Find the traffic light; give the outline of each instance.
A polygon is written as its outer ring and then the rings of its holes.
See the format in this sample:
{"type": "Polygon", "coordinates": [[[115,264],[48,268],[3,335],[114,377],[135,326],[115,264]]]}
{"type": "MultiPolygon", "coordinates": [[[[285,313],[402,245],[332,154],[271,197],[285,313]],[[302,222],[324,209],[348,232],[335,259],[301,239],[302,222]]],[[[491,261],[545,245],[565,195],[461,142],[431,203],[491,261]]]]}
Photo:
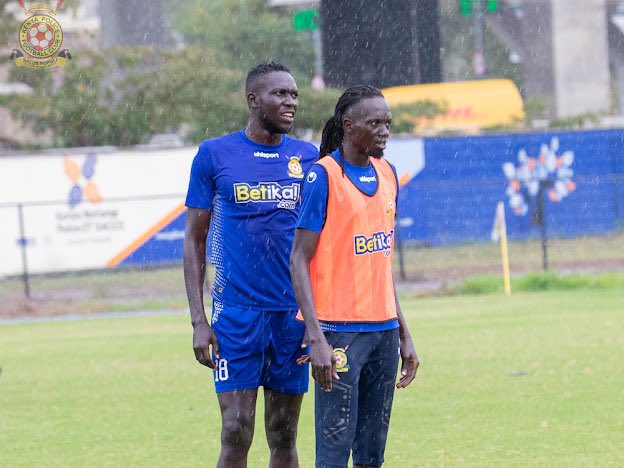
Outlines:
{"type": "Polygon", "coordinates": [[[497,8],[498,0],[459,0],[460,4],[460,11],[463,16],[472,16],[474,12],[474,7],[477,2],[485,2],[486,11],[491,12],[496,12],[497,8]]]}
{"type": "Polygon", "coordinates": [[[313,30],[318,29],[318,19],[319,17],[317,9],[309,9],[307,10],[303,10],[297,13],[293,17],[293,29],[296,31],[300,31],[313,30]]]}
{"type": "Polygon", "coordinates": [[[473,13],[473,0],[460,0],[460,11],[463,17],[464,16],[471,16],[473,13]]]}

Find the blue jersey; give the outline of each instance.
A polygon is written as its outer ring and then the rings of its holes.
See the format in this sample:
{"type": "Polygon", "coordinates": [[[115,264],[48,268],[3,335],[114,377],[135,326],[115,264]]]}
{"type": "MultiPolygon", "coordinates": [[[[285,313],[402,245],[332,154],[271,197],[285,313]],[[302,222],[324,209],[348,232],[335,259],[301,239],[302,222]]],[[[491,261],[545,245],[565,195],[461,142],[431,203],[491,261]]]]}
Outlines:
{"type": "Polygon", "coordinates": [[[297,216],[301,205],[300,192],[305,172],[318,157],[318,151],[312,144],[283,136],[280,144],[272,146],[258,144],[248,139],[244,131],[203,141],[193,162],[186,202],[187,207],[211,210],[211,260],[216,269],[212,298],[228,306],[266,311],[296,309],[297,305],[289,272],[289,262],[297,216]]]}
{"type": "MultiPolygon", "coordinates": [[[[328,176],[323,166],[314,163],[306,174],[302,195],[302,208],[297,223],[297,227],[320,233],[325,223],[327,210],[328,190],[328,176]]],[[[376,193],[379,181],[374,167],[370,164],[365,167],[357,166],[345,161],[344,166],[345,175],[362,193],[371,196],[376,193]]],[[[331,323],[319,322],[321,329],[327,332],[369,332],[393,329],[399,327],[397,319],[379,323],[331,323]]],[[[330,155],[340,162],[340,150],[336,150],[330,155]]],[[[391,165],[396,178],[396,169],[391,165]]]]}

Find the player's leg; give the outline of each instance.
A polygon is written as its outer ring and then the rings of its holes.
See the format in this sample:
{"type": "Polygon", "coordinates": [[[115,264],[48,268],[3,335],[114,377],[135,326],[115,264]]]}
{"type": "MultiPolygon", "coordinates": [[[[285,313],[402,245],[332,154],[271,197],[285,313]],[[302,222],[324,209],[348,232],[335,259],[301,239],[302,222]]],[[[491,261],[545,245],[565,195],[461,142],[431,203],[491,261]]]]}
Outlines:
{"type": "Polygon", "coordinates": [[[299,417],[303,394],[286,394],[280,393],[266,387],[264,391],[265,405],[265,428],[267,440],[270,450],[270,468],[294,468],[299,466],[296,444],[299,417]]]}
{"type": "Polygon", "coordinates": [[[377,343],[367,362],[362,369],[360,376],[359,389],[358,419],[353,448],[353,468],[374,467],[380,467],[383,463],[397,373],[399,354],[399,338],[398,329],[385,331],[369,333],[376,336],[377,343]]]}
{"type": "Polygon", "coordinates": [[[221,451],[216,468],[242,468],[247,467],[247,455],[252,442],[255,425],[255,413],[257,394],[257,389],[248,389],[248,390],[224,392],[217,394],[222,418],[221,441],[221,451]]]}
{"type": "Polygon", "coordinates": [[[316,445],[316,468],[347,468],[355,434],[358,415],[359,386],[360,372],[370,353],[370,345],[367,338],[368,333],[334,332],[325,332],[326,341],[334,348],[334,354],[336,358],[336,367],[340,380],[333,381],[331,393],[321,390],[319,386],[315,383],[315,423],[316,445]]]}
{"type": "Polygon", "coordinates": [[[221,442],[221,451],[217,467],[244,467],[247,463],[247,456],[254,434],[257,391],[260,384],[263,362],[262,335],[262,313],[225,306],[215,301],[213,307],[212,326],[219,341],[219,359],[213,375],[222,417],[221,442]]]}
{"type": "Polygon", "coordinates": [[[265,312],[265,330],[266,346],[265,363],[262,384],[265,389],[265,430],[271,455],[269,467],[298,467],[298,459],[296,443],[298,422],[303,395],[308,390],[309,376],[308,365],[297,366],[296,359],[307,351],[301,347],[305,330],[304,323],[295,319],[296,311],[265,312]]]}

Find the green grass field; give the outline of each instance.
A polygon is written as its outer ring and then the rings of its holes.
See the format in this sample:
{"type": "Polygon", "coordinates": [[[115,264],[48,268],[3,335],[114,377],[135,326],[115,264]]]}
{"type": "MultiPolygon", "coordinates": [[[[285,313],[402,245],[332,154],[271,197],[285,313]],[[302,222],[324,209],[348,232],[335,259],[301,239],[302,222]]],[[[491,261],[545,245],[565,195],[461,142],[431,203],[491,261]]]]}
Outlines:
{"type": "MultiPolygon", "coordinates": [[[[386,454],[386,467],[438,466],[623,466],[624,458],[624,289],[519,293],[507,298],[495,295],[408,299],[402,301],[422,363],[418,376],[410,388],[397,392],[386,454]]],[[[214,466],[219,448],[219,416],[210,373],[195,363],[191,347],[191,328],[185,314],[63,322],[0,325],[0,466],[214,466]]],[[[313,467],[313,398],[305,397],[298,442],[302,467],[313,467]]],[[[266,467],[268,458],[260,410],[249,466],[266,467]]]]}

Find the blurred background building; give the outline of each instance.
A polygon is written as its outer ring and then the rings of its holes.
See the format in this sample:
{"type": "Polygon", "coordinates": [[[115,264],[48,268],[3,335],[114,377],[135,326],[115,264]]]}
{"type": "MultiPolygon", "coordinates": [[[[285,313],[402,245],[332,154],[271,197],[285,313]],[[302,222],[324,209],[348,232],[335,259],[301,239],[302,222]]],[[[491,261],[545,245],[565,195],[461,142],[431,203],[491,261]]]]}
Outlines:
{"type": "MultiPolygon", "coordinates": [[[[529,111],[537,106],[536,121],[591,114],[617,121],[624,108],[624,2],[619,0],[248,0],[255,13],[263,8],[295,13],[302,10],[314,10],[319,34],[317,61],[322,59],[318,66],[316,87],[322,87],[321,74],[327,86],[341,88],[360,82],[368,82],[382,88],[417,83],[430,83],[501,77],[507,72],[500,67],[515,68],[515,81],[529,111]],[[503,50],[503,60],[492,54],[493,42],[498,51],[503,50]]],[[[84,48],[109,48],[115,46],[144,46],[161,50],[183,46],[185,40],[177,30],[175,13],[180,7],[170,0],[76,0],[66,2],[58,16],[65,33],[65,44],[77,55],[84,48]]],[[[28,142],[35,134],[27,126],[15,123],[6,109],[0,108],[0,141],[7,145],[28,142]]],[[[14,65],[5,59],[0,65],[0,95],[30,92],[29,83],[15,79],[14,65]]],[[[16,1],[6,3],[4,14],[12,15],[20,23],[24,13],[16,1]]],[[[16,46],[13,32],[1,52],[6,58],[16,46]]],[[[224,41],[221,46],[237,48],[244,55],[245,43],[231,45],[224,41]]],[[[197,9],[210,9],[210,2],[196,1],[197,9]]],[[[208,31],[212,28],[209,14],[203,27],[208,31]]],[[[245,3],[231,2],[232,8],[245,3]]]]}
{"type": "MultiPolygon", "coordinates": [[[[147,265],[179,261],[184,231],[183,195],[190,163],[198,141],[244,128],[248,118],[243,92],[246,71],[258,63],[275,59],[289,66],[300,88],[300,108],[292,134],[315,142],[342,89],[358,82],[382,87],[393,114],[393,140],[385,155],[397,168],[401,185],[401,240],[411,249],[490,241],[493,211],[503,199],[513,214],[506,223],[512,243],[541,237],[545,269],[547,238],[622,235],[624,188],[622,170],[624,79],[624,1],[606,0],[186,0],[67,0],[58,15],[72,59],[64,69],[19,69],[9,60],[24,13],[17,1],[0,1],[0,35],[3,39],[0,63],[0,148],[0,209],[0,265],[9,276],[30,269],[37,273],[147,265]],[[98,255],[84,254],[87,245],[98,255]],[[150,177],[144,177],[143,168],[150,167],[150,177]]],[[[613,253],[604,248],[600,252],[609,262],[613,253]]]]}

